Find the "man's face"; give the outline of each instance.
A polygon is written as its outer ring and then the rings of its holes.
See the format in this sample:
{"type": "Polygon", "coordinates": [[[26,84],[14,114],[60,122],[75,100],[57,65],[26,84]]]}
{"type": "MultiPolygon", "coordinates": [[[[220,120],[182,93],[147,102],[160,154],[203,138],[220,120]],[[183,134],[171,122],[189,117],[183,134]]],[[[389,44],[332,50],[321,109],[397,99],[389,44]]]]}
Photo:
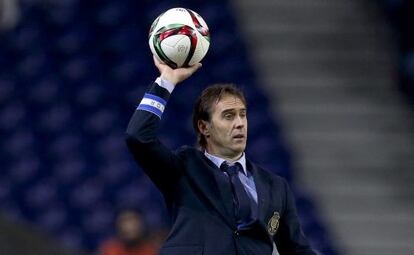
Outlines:
{"type": "Polygon", "coordinates": [[[127,243],[130,243],[135,241],[141,238],[144,230],[143,227],[140,216],[134,212],[126,211],[128,212],[124,212],[118,217],[117,222],[118,233],[121,240],[127,243]]]}
{"type": "Polygon", "coordinates": [[[207,136],[206,134],[207,150],[210,153],[230,159],[236,159],[241,156],[241,155],[245,149],[247,140],[247,122],[246,107],[242,101],[236,96],[227,94],[222,97],[220,101],[212,106],[211,119],[206,126],[207,136]]]}

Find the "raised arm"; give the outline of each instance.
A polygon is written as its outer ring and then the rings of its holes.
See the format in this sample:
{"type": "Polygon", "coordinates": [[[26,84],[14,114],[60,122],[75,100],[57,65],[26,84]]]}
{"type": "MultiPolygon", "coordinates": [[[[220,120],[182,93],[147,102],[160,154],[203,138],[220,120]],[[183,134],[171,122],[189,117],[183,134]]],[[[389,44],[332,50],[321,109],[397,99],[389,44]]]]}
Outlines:
{"type": "Polygon", "coordinates": [[[180,175],[178,159],[174,153],[160,142],[157,136],[157,132],[159,128],[159,123],[168,100],[175,86],[182,81],[190,77],[197,69],[201,67],[201,64],[197,64],[192,67],[173,69],[154,58],[154,62],[160,73],[160,77],[148,88],[144,96],[129,122],[126,132],[126,140],[128,147],[134,158],[146,173],[162,192],[166,192],[180,175]]]}

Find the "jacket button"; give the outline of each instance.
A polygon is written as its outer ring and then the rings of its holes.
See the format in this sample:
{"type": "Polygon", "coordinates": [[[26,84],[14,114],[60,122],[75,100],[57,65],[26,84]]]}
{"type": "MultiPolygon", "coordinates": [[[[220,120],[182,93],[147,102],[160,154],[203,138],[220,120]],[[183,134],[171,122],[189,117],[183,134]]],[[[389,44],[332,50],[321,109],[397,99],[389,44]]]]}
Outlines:
{"type": "Polygon", "coordinates": [[[235,229],[234,234],[237,236],[239,236],[240,233],[236,230],[235,229]]]}

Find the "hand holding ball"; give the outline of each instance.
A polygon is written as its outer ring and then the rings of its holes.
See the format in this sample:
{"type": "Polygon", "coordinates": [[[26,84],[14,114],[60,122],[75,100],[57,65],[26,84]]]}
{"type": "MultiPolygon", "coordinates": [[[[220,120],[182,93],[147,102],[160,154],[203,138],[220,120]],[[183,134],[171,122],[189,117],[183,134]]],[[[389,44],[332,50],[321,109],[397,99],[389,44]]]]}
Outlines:
{"type": "Polygon", "coordinates": [[[210,34],[207,25],[201,16],[189,9],[181,8],[173,8],[160,15],[152,24],[149,35],[149,45],[152,52],[155,57],[172,68],[186,67],[191,66],[201,61],[207,53],[210,43],[210,34]]]}

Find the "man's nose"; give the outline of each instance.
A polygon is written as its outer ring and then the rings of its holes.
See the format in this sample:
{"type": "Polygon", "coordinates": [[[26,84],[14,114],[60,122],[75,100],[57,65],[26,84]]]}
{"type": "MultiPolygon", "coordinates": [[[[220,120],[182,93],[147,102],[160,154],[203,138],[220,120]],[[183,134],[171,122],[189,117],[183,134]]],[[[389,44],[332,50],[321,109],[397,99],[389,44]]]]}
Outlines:
{"type": "Polygon", "coordinates": [[[235,122],[235,126],[236,128],[240,128],[244,127],[244,123],[242,118],[239,116],[237,118],[236,116],[235,122]]]}

